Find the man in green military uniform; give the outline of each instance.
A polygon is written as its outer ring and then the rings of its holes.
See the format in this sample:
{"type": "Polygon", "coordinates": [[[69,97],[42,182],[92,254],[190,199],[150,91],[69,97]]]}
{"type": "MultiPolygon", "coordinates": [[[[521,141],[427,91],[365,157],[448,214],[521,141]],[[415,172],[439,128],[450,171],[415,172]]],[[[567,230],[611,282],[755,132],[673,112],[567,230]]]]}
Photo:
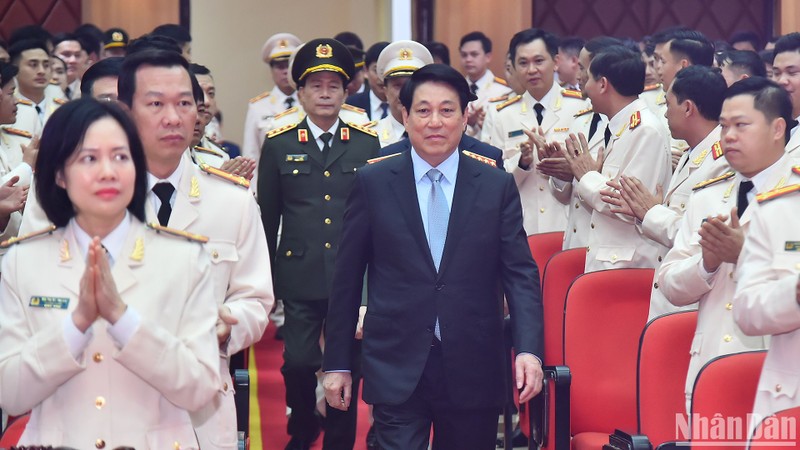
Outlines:
{"type": "MultiPolygon", "coordinates": [[[[352,57],[346,46],[333,39],[315,39],[305,44],[296,54],[291,75],[298,88],[298,96],[307,114],[304,120],[271,131],[263,144],[258,177],[258,199],[272,259],[276,296],[284,300],[286,320],[282,330],[285,344],[283,368],[287,404],[292,410],[287,429],[292,438],[285,449],[308,449],[319,434],[319,426],[314,414],[316,402],[315,390],[322,357],[319,340],[327,311],[328,299],[345,206],[357,170],[378,154],[380,146],[375,131],[342,121],[338,116],[346,95],[346,87],[356,71],[352,57]],[[279,244],[277,231],[282,220],[282,229],[279,244]]],[[[355,438],[356,408],[344,412],[328,407],[323,448],[352,448],[355,438]]]]}

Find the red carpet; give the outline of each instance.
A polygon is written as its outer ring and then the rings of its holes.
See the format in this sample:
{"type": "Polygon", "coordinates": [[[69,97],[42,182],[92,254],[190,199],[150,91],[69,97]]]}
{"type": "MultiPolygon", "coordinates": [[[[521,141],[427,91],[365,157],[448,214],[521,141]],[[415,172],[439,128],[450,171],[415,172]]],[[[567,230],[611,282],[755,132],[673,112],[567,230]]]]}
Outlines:
{"type": "MultiPolygon", "coordinates": [[[[289,439],[285,429],[287,424],[284,383],[280,370],[282,363],[283,342],[274,339],[275,327],[270,324],[261,341],[253,347],[250,356],[251,387],[250,426],[251,439],[250,450],[283,450],[289,439]]],[[[365,438],[369,427],[368,406],[359,399],[358,406],[358,420],[355,450],[366,450],[365,438]]],[[[322,435],[311,448],[317,450],[322,449],[322,435]]]]}

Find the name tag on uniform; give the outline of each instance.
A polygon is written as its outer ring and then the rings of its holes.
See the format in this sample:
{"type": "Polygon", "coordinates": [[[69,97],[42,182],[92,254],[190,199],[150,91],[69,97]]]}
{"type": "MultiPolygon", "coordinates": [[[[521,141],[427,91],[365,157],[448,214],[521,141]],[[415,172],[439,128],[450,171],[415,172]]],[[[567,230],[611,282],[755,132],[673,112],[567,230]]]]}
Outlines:
{"type": "Polygon", "coordinates": [[[30,298],[29,305],[30,307],[34,307],[50,309],[67,309],[67,308],[71,299],[67,298],[53,297],[37,296],[33,296],[30,298]]]}
{"type": "Polygon", "coordinates": [[[307,154],[289,154],[287,155],[286,156],[286,161],[289,162],[305,162],[309,159],[307,154]]]}
{"type": "Polygon", "coordinates": [[[517,130],[508,132],[508,137],[511,138],[521,136],[523,135],[523,130],[521,129],[519,130],[517,130]]]}
{"type": "Polygon", "coordinates": [[[787,251],[800,251],[800,241],[786,241],[785,243],[784,250],[787,251]]]}

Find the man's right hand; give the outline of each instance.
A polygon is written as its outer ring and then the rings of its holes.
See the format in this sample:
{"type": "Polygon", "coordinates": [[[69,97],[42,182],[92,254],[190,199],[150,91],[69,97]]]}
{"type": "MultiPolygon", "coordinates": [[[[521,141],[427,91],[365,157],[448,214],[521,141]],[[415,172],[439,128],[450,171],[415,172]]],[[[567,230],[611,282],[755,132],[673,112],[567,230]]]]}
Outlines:
{"type": "Polygon", "coordinates": [[[327,403],[333,408],[340,410],[345,411],[349,408],[351,402],[352,390],[352,377],[350,372],[329,372],[324,374],[323,386],[327,403]]]}

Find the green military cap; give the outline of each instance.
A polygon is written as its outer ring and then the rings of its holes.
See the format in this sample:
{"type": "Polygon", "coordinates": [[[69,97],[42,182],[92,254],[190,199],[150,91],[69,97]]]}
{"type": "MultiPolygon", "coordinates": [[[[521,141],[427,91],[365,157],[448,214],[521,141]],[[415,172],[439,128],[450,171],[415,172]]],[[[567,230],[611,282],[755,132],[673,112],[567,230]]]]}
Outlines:
{"type": "Polygon", "coordinates": [[[324,71],[330,71],[338,74],[343,78],[345,85],[352,79],[356,70],[352,55],[346,46],[334,39],[328,38],[322,38],[309,41],[297,49],[291,60],[291,73],[292,79],[296,85],[301,86],[302,82],[309,74],[324,71]]]}
{"type": "Polygon", "coordinates": [[[124,48],[128,45],[129,37],[127,33],[124,29],[118,28],[111,28],[104,33],[104,49],[115,48],[124,48]]]}

